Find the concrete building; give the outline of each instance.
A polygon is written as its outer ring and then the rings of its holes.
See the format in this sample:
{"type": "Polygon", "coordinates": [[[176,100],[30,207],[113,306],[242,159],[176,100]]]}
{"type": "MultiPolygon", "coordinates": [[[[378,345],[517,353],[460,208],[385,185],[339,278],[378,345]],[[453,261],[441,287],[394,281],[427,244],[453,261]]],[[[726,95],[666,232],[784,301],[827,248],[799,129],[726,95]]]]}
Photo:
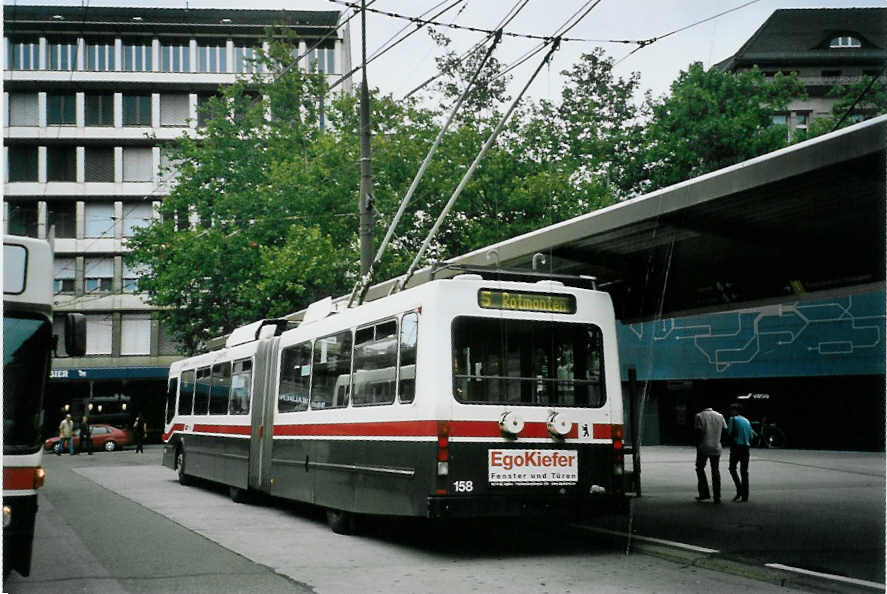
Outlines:
{"type": "MultiPolygon", "coordinates": [[[[140,271],[123,263],[127,237],[155,216],[155,208],[169,191],[169,181],[160,174],[167,157],[163,145],[184,134],[200,134],[199,104],[219,88],[254,70],[255,49],[267,43],[267,31],[294,36],[302,65],[326,73],[332,81],[351,71],[348,24],[338,28],[341,13],[299,11],[77,7],[8,5],[4,7],[4,41],[5,45],[3,130],[5,171],[3,212],[4,232],[44,238],[54,232],[56,256],[53,270],[57,312],[81,312],[87,315],[88,346],[86,358],[67,358],[62,346],[54,359],[47,403],[48,423],[67,405],[83,408],[87,396],[104,405],[102,412],[133,413],[143,400],[163,392],[169,363],[178,356],[177,347],[158,322],[156,312],[136,290],[140,271]]],[[[350,91],[350,77],[342,87],[350,91]]]]}
{"type": "MultiPolygon", "coordinates": [[[[887,8],[859,8],[833,9],[818,8],[814,9],[777,9],[743,46],[732,56],[713,67],[726,71],[735,72],[749,69],[756,65],[767,77],[778,73],[797,73],[809,96],[805,99],[792,101],[782,113],[774,114],[774,121],[786,124],[790,130],[805,129],[814,118],[831,115],[831,109],[836,100],[826,95],[837,85],[847,85],[858,81],[865,75],[887,81],[883,68],[887,60],[887,8]]],[[[849,115],[850,121],[859,121],[871,115],[862,110],[849,115]]]]}

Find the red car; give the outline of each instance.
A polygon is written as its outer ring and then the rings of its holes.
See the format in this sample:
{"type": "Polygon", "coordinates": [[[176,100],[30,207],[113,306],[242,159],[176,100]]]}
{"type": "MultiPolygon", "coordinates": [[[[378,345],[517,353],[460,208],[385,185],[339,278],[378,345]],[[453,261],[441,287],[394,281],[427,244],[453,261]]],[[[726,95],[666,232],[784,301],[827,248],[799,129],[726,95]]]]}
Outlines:
{"type": "MultiPolygon", "coordinates": [[[[117,428],[111,425],[101,424],[95,425],[91,425],[92,447],[93,450],[103,449],[109,452],[120,449],[124,446],[134,443],[131,431],[117,428]]],[[[60,437],[56,436],[50,438],[45,441],[44,447],[46,451],[52,451],[60,441],[60,437]]],[[[80,433],[79,429],[75,429],[73,439],[75,452],[79,450],[80,433]]]]}

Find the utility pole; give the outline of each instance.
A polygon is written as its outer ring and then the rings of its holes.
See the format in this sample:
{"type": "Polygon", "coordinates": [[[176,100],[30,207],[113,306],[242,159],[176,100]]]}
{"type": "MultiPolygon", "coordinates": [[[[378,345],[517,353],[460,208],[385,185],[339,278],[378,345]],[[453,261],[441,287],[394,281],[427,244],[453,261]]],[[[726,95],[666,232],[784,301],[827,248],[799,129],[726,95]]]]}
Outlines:
{"type": "Polygon", "coordinates": [[[359,234],[360,256],[360,275],[365,275],[369,272],[374,254],[373,230],[375,213],[371,169],[370,120],[369,97],[367,80],[366,51],[366,0],[361,0],[362,14],[361,22],[362,46],[362,80],[360,94],[360,158],[361,170],[359,204],[359,234]]]}

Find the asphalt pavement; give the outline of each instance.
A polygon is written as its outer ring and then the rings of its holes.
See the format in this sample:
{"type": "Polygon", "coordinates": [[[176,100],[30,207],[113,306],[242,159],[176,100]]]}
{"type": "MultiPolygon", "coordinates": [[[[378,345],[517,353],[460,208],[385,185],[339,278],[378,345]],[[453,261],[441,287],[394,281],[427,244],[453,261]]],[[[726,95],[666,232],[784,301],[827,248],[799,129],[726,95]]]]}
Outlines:
{"type": "Polygon", "coordinates": [[[604,518],[592,525],[633,537],[635,545],[666,545],[664,550],[681,551],[700,562],[756,570],[761,577],[787,572],[802,575],[824,574],[823,584],[846,584],[870,590],[885,591],[885,453],[765,449],[752,449],[750,464],[750,497],[748,502],[731,502],[736,492],[728,470],[728,451],[721,458],[722,503],[697,502],[694,447],[648,446],[641,449],[642,496],[632,501],[632,512],[628,518],[604,518]]]}

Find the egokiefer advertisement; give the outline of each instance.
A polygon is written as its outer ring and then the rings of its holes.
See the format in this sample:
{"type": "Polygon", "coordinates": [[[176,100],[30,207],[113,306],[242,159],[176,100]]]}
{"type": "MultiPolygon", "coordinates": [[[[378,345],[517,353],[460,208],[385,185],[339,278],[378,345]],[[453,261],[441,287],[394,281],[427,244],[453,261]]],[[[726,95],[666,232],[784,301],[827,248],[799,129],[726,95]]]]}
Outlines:
{"type": "Polygon", "coordinates": [[[488,478],[490,486],[539,485],[572,485],[578,481],[578,456],[576,450],[529,450],[507,449],[490,449],[488,453],[488,478]]]}

